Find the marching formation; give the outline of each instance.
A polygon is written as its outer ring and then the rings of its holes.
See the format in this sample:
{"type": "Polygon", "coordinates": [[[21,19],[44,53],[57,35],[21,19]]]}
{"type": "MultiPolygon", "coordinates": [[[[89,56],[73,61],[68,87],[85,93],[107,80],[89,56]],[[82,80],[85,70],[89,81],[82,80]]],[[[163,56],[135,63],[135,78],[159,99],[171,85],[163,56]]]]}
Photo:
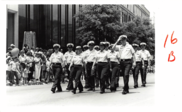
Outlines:
{"type": "Polygon", "coordinates": [[[24,49],[20,51],[19,57],[13,57],[10,52],[6,55],[6,60],[8,67],[7,74],[7,78],[10,83],[14,84],[14,75],[16,78],[16,84],[19,85],[19,74],[22,79],[24,84],[28,83],[34,79],[35,81],[40,82],[44,79],[47,84],[52,78],[53,84],[51,90],[53,93],[62,91],[61,83],[64,79],[68,79],[68,84],[66,90],[70,90],[72,93],[76,94],[78,89],[80,94],[84,90],[82,89],[87,87],[88,91],[95,91],[95,87],[96,88],[100,86],[100,92],[101,94],[105,93],[105,89],[110,89],[111,92],[115,92],[119,86],[119,77],[122,76],[124,84],[122,94],[126,94],[129,93],[129,76],[131,69],[133,73],[134,83],[134,88],[138,88],[138,76],[140,71],[141,76],[142,86],[145,87],[146,83],[147,73],[147,69],[150,65],[150,55],[149,51],[145,49],[146,43],[143,42],[139,45],[135,43],[131,45],[127,42],[127,35],[121,35],[116,42],[117,43],[111,44],[108,42],[100,42],[99,46],[95,45],[95,41],[89,41],[88,44],[83,46],[83,52],[81,46],[76,46],[75,53],[73,50],[74,46],[71,42],[67,44],[68,51],[63,54],[60,50],[61,46],[58,44],[53,44],[53,50],[42,51],[37,49],[34,52],[31,48],[30,50],[25,44],[24,49]],[[85,86],[83,87],[81,79],[83,76],[85,80],[85,86]]]}

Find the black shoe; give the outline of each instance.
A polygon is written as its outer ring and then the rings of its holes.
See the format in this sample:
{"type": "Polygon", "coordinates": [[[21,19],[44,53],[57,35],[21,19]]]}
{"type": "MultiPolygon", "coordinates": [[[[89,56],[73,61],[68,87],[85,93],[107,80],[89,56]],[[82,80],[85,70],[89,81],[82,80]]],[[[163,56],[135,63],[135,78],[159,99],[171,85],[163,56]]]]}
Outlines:
{"type": "Polygon", "coordinates": [[[127,91],[123,91],[122,93],[123,95],[127,94],[127,91]]]}
{"type": "Polygon", "coordinates": [[[86,91],[92,91],[93,89],[94,88],[90,88],[86,91]]]}
{"type": "Polygon", "coordinates": [[[79,90],[79,93],[82,93],[83,90],[79,90]]]}
{"type": "Polygon", "coordinates": [[[142,84],[142,87],[145,87],[145,84],[142,84]]]}
{"type": "Polygon", "coordinates": [[[51,89],[52,92],[55,93],[55,89],[51,89]]]}
{"type": "Polygon", "coordinates": [[[106,92],[102,91],[99,93],[102,94],[106,92]]]}
{"type": "Polygon", "coordinates": [[[109,85],[106,85],[106,89],[110,89],[109,85]]]}
{"type": "Polygon", "coordinates": [[[84,88],[89,88],[89,86],[85,86],[84,88]]]}
{"type": "Polygon", "coordinates": [[[74,89],[70,88],[66,88],[66,90],[70,90],[69,91],[74,89]]]}
{"type": "Polygon", "coordinates": [[[116,87],[119,87],[119,84],[116,84],[116,87]]]}
{"type": "Polygon", "coordinates": [[[95,91],[95,88],[93,88],[92,91],[95,91]]]}
{"type": "Polygon", "coordinates": [[[58,90],[55,92],[62,92],[62,90],[58,90]]]}
{"type": "Polygon", "coordinates": [[[98,84],[94,87],[98,88],[100,86],[98,84]]]}
{"type": "Polygon", "coordinates": [[[71,93],[76,94],[76,91],[74,90],[71,91],[73,92],[71,93]]]}
{"type": "Polygon", "coordinates": [[[129,90],[125,91],[128,93],[129,93],[129,90]]]}
{"type": "Polygon", "coordinates": [[[138,88],[138,85],[135,85],[134,88],[138,88]]]}

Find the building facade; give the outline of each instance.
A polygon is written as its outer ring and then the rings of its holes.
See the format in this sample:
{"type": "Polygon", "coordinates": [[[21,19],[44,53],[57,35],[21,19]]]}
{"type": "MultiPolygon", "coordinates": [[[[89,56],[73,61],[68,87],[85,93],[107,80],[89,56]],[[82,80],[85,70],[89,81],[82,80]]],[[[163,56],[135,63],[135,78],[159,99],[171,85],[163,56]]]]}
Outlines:
{"type": "MultiPolygon", "coordinates": [[[[24,36],[24,31],[31,31],[36,32],[36,37],[37,47],[41,47],[46,49],[48,48],[52,48],[53,43],[58,43],[64,48],[65,48],[67,43],[71,42],[77,45],[78,43],[76,38],[76,28],[80,26],[79,25],[75,20],[76,19],[72,17],[82,8],[83,5],[71,5],[73,4],[66,5],[68,4],[64,5],[63,4],[59,5],[55,5],[7,5],[7,48],[12,43],[14,43],[18,48],[22,49],[23,40],[24,36]]],[[[121,20],[122,24],[124,22],[132,21],[132,20],[135,16],[146,17],[150,17],[150,12],[146,9],[144,5],[135,5],[128,4],[124,5],[120,5],[122,6],[120,10],[121,10],[122,15],[121,20]]]]}

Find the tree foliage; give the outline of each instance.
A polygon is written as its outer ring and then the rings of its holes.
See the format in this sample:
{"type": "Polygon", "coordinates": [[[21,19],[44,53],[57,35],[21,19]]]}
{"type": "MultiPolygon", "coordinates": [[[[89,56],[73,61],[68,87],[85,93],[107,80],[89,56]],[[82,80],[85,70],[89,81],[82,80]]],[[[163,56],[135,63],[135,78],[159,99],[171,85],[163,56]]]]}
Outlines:
{"type": "Polygon", "coordinates": [[[95,40],[95,41],[98,45],[98,42],[106,40],[109,41],[113,41],[113,37],[116,37],[117,30],[121,29],[121,25],[119,20],[120,18],[120,12],[118,9],[118,5],[85,5],[85,6],[79,13],[75,15],[77,21],[80,25],[79,29],[78,27],[77,30],[77,38],[82,40],[81,44],[85,44],[87,41],[91,40],[95,40]]]}
{"type": "Polygon", "coordinates": [[[85,5],[85,6],[80,12],[75,15],[75,17],[80,26],[76,31],[77,33],[77,42],[82,45],[87,43],[90,40],[94,40],[98,45],[100,41],[108,41],[112,43],[113,43],[117,40],[119,35],[123,35],[123,34],[127,35],[128,39],[129,44],[135,43],[139,44],[141,42],[146,42],[147,44],[147,49],[153,54],[154,54],[155,48],[155,29],[151,23],[150,19],[148,18],[141,18],[137,16],[132,19],[134,20],[124,23],[120,23],[121,11],[119,10],[120,6],[121,5],[85,5]]]}
{"type": "Polygon", "coordinates": [[[135,43],[140,44],[141,42],[145,42],[147,45],[147,49],[153,54],[154,54],[155,48],[155,29],[153,25],[152,26],[151,22],[149,18],[143,18],[143,19],[137,16],[131,21],[126,23],[123,23],[121,26],[121,34],[126,34],[128,38],[128,41],[130,44],[135,43]]]}

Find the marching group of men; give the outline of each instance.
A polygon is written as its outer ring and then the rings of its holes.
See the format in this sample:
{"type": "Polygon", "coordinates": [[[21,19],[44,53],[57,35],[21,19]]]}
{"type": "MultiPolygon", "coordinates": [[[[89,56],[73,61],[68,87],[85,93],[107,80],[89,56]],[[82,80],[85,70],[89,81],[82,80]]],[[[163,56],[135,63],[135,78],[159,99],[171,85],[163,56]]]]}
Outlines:
{"type": "Polygon", "coordinates": [[[54,44],[53,47],[55,52],[50,56],[51,67],[53,71],[54,77],[55,75],[55,80],[51,89],[54,94],[57,87],[57,92],[61,92],[62,90],[60,82],[61,78],[60,74],[64,71],[67,71],[69,81],[66,89],[71,91],[75,94],[77,89],[79,89],[79,93],[83,92],[83,87],[82,83],[80,79],[82,74],[84,74],[85,80],[85,88],[88,88],[88,91],[95,91],[95,87],[100,87],[100,92],[101,94],[105,93],[105,89],[109,88],[112,92],[116,91],[117,87],[119,87],[119,76],[123,76],[124,87],[123,88],[122,94],[126,94],[129,93],[129,73],[131,69],[133,72],[134,84],[134,88],[138,88],[138,75],[140,70],[141,76],[142,86],[145,87],[146,83],[147,69],[150,65],[150,55],[149,51],[145,49],[146,43],[142,42],[140,45],[135,43],[131,45],[127,42],[127,35],[121,35],[118,39],[115,44],[110,45],[110,42],[100,42],[100,46],[95,46],[95,41],[89,41],[88,44],[83,46],[84,51],[82,52],[82,46],[76,46],[75,53],[73,50],[74,46],[71,42],[67,44],[68,51],[64,54],[59,52],[60,46],[59,44],[54,44]],[[141,49],[139,49],[139,45],[140,46],[141,49]]]}

